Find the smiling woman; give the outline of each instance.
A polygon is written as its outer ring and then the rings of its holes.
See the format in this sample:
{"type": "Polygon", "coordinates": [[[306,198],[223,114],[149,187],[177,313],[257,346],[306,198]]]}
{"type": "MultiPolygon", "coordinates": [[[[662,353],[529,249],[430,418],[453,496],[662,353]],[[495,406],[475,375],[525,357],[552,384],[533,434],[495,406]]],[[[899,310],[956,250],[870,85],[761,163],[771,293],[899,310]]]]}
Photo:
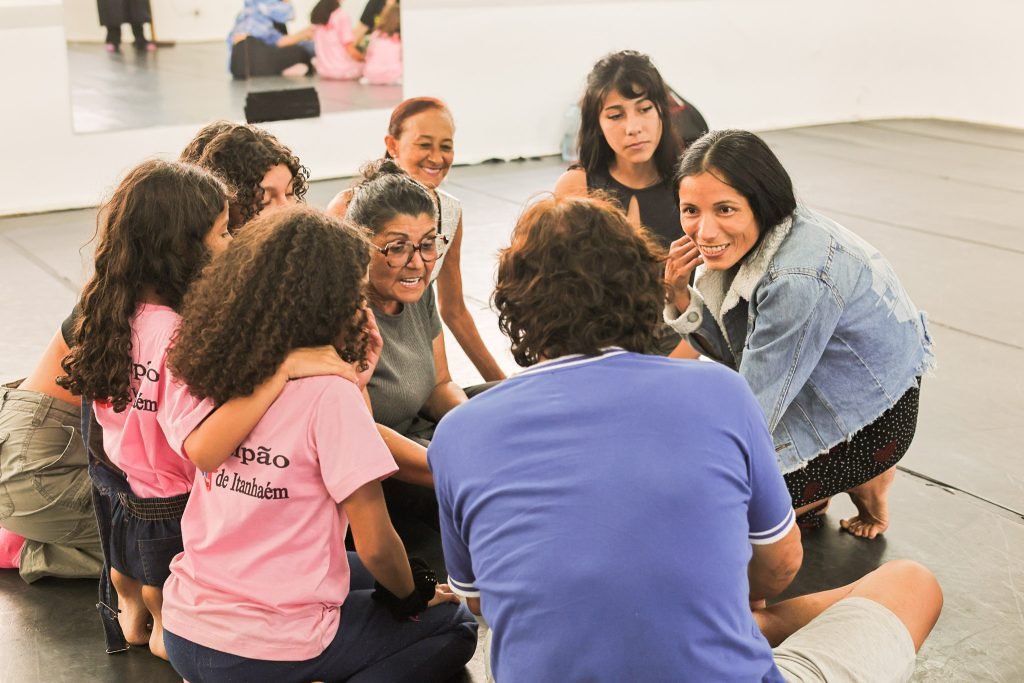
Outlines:
{"type": "Polygon", "coordinates": [[[934,363],[924,314],[917,310],[887,261],[867,242],[831,220],[797,203],[790,177],[769,147],[758,137],[746,131],[728,130],[711,132],[693,144],[680,163],[676,178],[685,236],[671,244],[665,275],[675,294],[665,314],[671,325],[705,355],[734,368],[745,378],[762,406],[774,439],[776,455],[802,526],[816,527],[830,496],[846,491],[858,508],[858,515],[841,522],[842,528],[860,537],[873,538],[888,527],[887,493],[895,475],[894,467],[908,450],[916,429],[921,377],[934,363]],[[705,267],[694,287],[687,285],[694,267],[702,263],[705,267]]]}
{"type": "MultiPolygon", "coordinates": [[[[402,170],[425,187],[431,193],[440,213],[436,225],[438,237],[446,242],[446,249],[440,252],[429,279],[437,281],[438,306],[441,317],[484,380],[492,382],[506,377],[484,344],[464,298],[461,270],[461,247],[463,234],[462,207],[457,199],[440,188],[453,164],[455,127],[451,112],[443,102],[435,98],[418,97],[404,100],[392,113],[385,138],[386,158],[392,160],[402,170]]],[[[328,212],[340,217],[345,216],[352,194],[350,189],[337,194],[328,207],[328,212]]]]}
{"type": "Polygon", "coordinates": [[[437,233],[437,209],[429,190],[406,173],[393,160],[382,159],[365,166],[362,181],[352,190],[345,218],[371,232],[373,247],[369,270],[368,297],[384,343],[380,360],[366,388],[376,423],[398,465],[399,473],[382,483],[392,516],[412,518],[437,529],[437,511],[425,447],[432,435],[434,423],[454,407],[468,400],[466,392],[451,380],[440,321],[430,277],[444,253],[446,237],[437,233]]]}

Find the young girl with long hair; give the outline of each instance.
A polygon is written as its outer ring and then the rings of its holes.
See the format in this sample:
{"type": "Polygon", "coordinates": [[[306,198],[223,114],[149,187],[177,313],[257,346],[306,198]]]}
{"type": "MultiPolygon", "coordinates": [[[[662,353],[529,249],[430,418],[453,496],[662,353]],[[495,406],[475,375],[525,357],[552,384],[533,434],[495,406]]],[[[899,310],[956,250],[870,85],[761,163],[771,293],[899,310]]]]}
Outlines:
{"type": "MultiPolygon", "coordinates": [[[[213,459],[192,458],[204,473],[203,483],[194,489],[183,518],[184,553],[175,558],[165,589],[166,642],[172,665],[188,681],[445,680],[463,667],[475,650],[475,621],[444,586],[436,590],[429,571],[413,570],[387,513],[380,481],[397,470],[356,385],[329,377],[316,377],[290,383],[237,449],[213,459]],[[358,554],[345,554],[344,536],[350,525],[358,554]]],[[[345,359],[360,364],[373,347],[366,329],[365,278],[370,257],[366,238],[356,229],[308,208],[295,207],[257,219],[243,231],[228,253],[210,267],[185,298],[181,333],[169,362],[194,393],[220,404],[245,395],[266,380],[291,350],[308,345],[335,344],[345,359]],[[247,353],[236,353],[242,339],[247,353]]],[[[192,457],[191,440],[185,440],[185,451],[192,457]]]]}
{"type": "MultiPolygon", "coordinates": [[[[211,407],[192,396],[166,368],[166,357],[179,321],[177,312],[189,286],[201,269],[230,243],[226,188],[212,174],[192,165],[155,161],[145,162],[128,173],[100,212],[95,273],[83,290],[73,346],[61,365],[67,375],[59,380],[66,390],[93,402],[95,418],[102,428],[102,450],[120,473],[101,466],[93,473],[99,489],[116,491],[98,513],[105,556],[120,608],[117,620],[127,644],[148,644],[154,654],[165,657],[161,619],[161,590],[171,558],[181,550],[180,518],[193,483],[196,468],[180,455],[182,439],[196,429],[192,446],[198,455],[231,451],[281,390],[282,382],[267,382],[245,398],[211,412],[211,407]]],[[[278,380],[298,375],[302,357],[290,357],[279,368],[278,380]]]]}
{"type": "Polygon", "coordinates": [[[313,40],[315,48],[314,62],[318,75],[321,79],[354,80],[362,76],[363,72],[365,56],[359,49],[354,35],[352,22],[338,0],[320,0],[311,11],[310,20],[314,28],[313,40]]]}
{"type": "MultiPolygon", "coordinates": [[[[585,91],[580,103],[581,125],[578,138],[579,162],[568,169],[557,181],[554,190],[556,197],[583,196],[597,190],[616,203],[625,213],[632,224],[646,228],[664,249],[682,235],[678,203],[671,183],[675,164],[683,149],[669,115],[669,91],[662,77],[647,55],[630,50],[608,54],[596,63],[587,78],[585,91]]],[[[661,325],[656,334],[661,353],[677,357],[694,358],[697,354],[668,327],[661,325]]]]}

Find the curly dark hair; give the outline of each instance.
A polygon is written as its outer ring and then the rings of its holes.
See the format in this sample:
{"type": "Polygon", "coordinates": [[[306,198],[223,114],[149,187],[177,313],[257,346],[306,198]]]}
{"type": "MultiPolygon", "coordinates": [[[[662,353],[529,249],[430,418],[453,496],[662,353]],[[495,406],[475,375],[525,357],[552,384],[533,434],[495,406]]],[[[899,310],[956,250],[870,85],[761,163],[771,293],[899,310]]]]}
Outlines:
{"type": "Polygon", "coordinates": [[[418,216],[424,214],[432,216],[438,223],[438,208],[432,192],[411,177],[392,159],[384,158],[369,162],[360,169],[361,179],[352,187],[352,196],[346,212],[346,218],[375,234],[386,224],[399,215],[418,216]]]}
{"type": "Polygon", "coordinates": [[[298,201],[303,201],[308,189],[309,171],[292,152],[273,135],[258,127],[250,125],[238,125],[221,133],[208,142],[197,163],[221,177],[232,191],[230,221],[229,226],[233,231],[247,223],[261,211],[264,193],[260,185],[267,172],[276,165],[283,164],[288,167],[293,176],[291,189],[298,201]]]}
{"type": "Polygon", "coordinates": [[[654,334],[667,293],[661,275],[663,252],[646,230],[632,226],[622,211],[606,197],[593,196],[584,198],[549,198],[528,207],[513,230],[511,245],[500,252],[496,287],[492,299],[498,314],[499,327],[510,340],[513,357],[520,366],[529,366],[541,360],[571,354],[598,355],[602,348],[614,345],[636,352],[650,352],[654,347],[654,334]]]}
{"type": "Polygon", "coordinates": [[[600,127],[600,116],[606,96],[614,90],[627,99],[647,98],[654,104],[662,123],[662,135],[652,157],[661,179],[666,183],[671,182],[675,165],[684,148],[672,125],[668,89],[662,77],[647,55],[633,50],[624,50],[606,55],[595,64],[587,78],[586,88],[580,103],[581,124],[578,136],[579,163],[573,168],[583,168],[589,176],[607,171],[615,156],[600,127]]]}
{"type": "Polygon", "coordinates": [[[364,329],[365,276],[370,257],[368,239],[361,229],[306,207],[293,207],[254,219],[224,254],[210,264],[190,290],[182,308],[182,325],[167,362],[177,377],[188,384],[193,395],[223,403],[235,397],[247,395],[274,373],[289,352],[300,347],[334,344],[346,361],[364,365],[369,340],[364,329]]]}
{"type": "Polygon", "coordinates": [[[178,162],[197,164],[209,142],[222,133],[230,130],[240,125],[230,121],[224,120],[216,120],[202,127],[197,133],[190,143],[184,148],[179,157],[178,162]]]}
{"type": "Polygon", "coordinates": [[[61,363],[66,376],[58,378],[58,384],[75,394],[112,403],[115,412],[121,412],[129,405],[133,342],[131,322],[143,291],[150,290],[174,310],[179,308],[189,286],[210,258],[204,239],[225,207],[228,192],[218,178],[194,165],[151,160],[140,165],[128,173],[98,214],[97,231],[99,238],[95,258],[95,273],[82,291],[80,313],[73,337],[78,341],[61,363]]]}

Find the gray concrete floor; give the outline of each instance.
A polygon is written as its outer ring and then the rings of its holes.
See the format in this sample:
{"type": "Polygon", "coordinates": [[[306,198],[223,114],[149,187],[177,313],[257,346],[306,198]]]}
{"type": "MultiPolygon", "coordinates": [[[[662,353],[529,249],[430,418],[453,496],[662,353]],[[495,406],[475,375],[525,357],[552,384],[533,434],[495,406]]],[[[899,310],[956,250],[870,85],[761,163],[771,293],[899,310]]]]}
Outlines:
{"type": "Polygon", "coordinates": [[[391,109],[402,100],[402,87],[398,85],[361,85],[357,82],[328,80],[315,77],[262,77],[233,81],[227,69],[227,44],[222,41],[207,43],[180,43],[151,52],[133,50],[128,31],[120,53],[108,54],[102,44],[68,43],[68,53],[73,128],[78,134],[184,124],[198,124],[220,118],[243,121],[246,93],[269,90],[315,87],[320,99],[322,113],[370,109],[391,109]]]}
{"type": "MultiPolygon", "coordinates": [[[[853,580],[888,559],[911,558],[926,564],[938,575],[947,596],[943,616],[919,656],[916,681],[1024,681],[1024,460],[1020,443],[1024,442],[1024,310],[1014,298],[1024,282],[1024,132],[940,121],[881,121],[800,128],[764,134],[792,175],[801,199],[857,231],[889,257],[915,302],[929,313],[939,361],[938,371],[924,380],[918,437],[904,461],[892,493],[892,526],[882,539],[867,543],[836,531],[838,520],[854,511],[845,497],[833,506],[826,529],[805,535],[805,564],[789,594],[832,587],[853,580]]],[[[0,657],[8,673],[0,672],[0,681],[96,681],[175,680],[172,670],[139,651],[111,658],[103,654],[91,583],[47,580],[27,587],[11,571],[0,573],[0,657]]],[[[91,247],[80,249],[93,232],[93,210],[0,219],[0,317],[7,325],[0,339],[0,381],[24,376],[71,306],[84,279],[91,247]]],[[[557,159],[454,168],[446,188],[463,201],[465,214],[463,273],[467,298],[485,340],[507,370],[515,369],[487,303],[493,283],[495,252],[504,245],[522,205],[537,193],[549,190],[565,165],[557,159]]],[[[454,379],[466,385],[480,380],[460,349],[448,345],[454,379]]],[[[324,206],[345,181],[314,183],[307,198],[313,206],[324,206]]],[[[479,657],[468,669],[465,680],[483,681],[479,657]]]]}

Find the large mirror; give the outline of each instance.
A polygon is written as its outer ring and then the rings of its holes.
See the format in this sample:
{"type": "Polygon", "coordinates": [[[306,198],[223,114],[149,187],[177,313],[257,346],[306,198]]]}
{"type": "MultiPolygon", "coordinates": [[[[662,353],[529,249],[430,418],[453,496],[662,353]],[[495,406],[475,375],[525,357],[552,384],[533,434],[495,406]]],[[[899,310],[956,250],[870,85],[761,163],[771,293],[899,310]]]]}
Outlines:
{"type": "Polygon", "coordinates": [[[402,100],[402,67],[399,0],[197,0],[65,0],[63,4],[68,53],[73,128],[77,134],[199,123],[221,118],[244,122],[246,97],[253,92],[315,88],[322,113],[391,108],[402,100]]]}

